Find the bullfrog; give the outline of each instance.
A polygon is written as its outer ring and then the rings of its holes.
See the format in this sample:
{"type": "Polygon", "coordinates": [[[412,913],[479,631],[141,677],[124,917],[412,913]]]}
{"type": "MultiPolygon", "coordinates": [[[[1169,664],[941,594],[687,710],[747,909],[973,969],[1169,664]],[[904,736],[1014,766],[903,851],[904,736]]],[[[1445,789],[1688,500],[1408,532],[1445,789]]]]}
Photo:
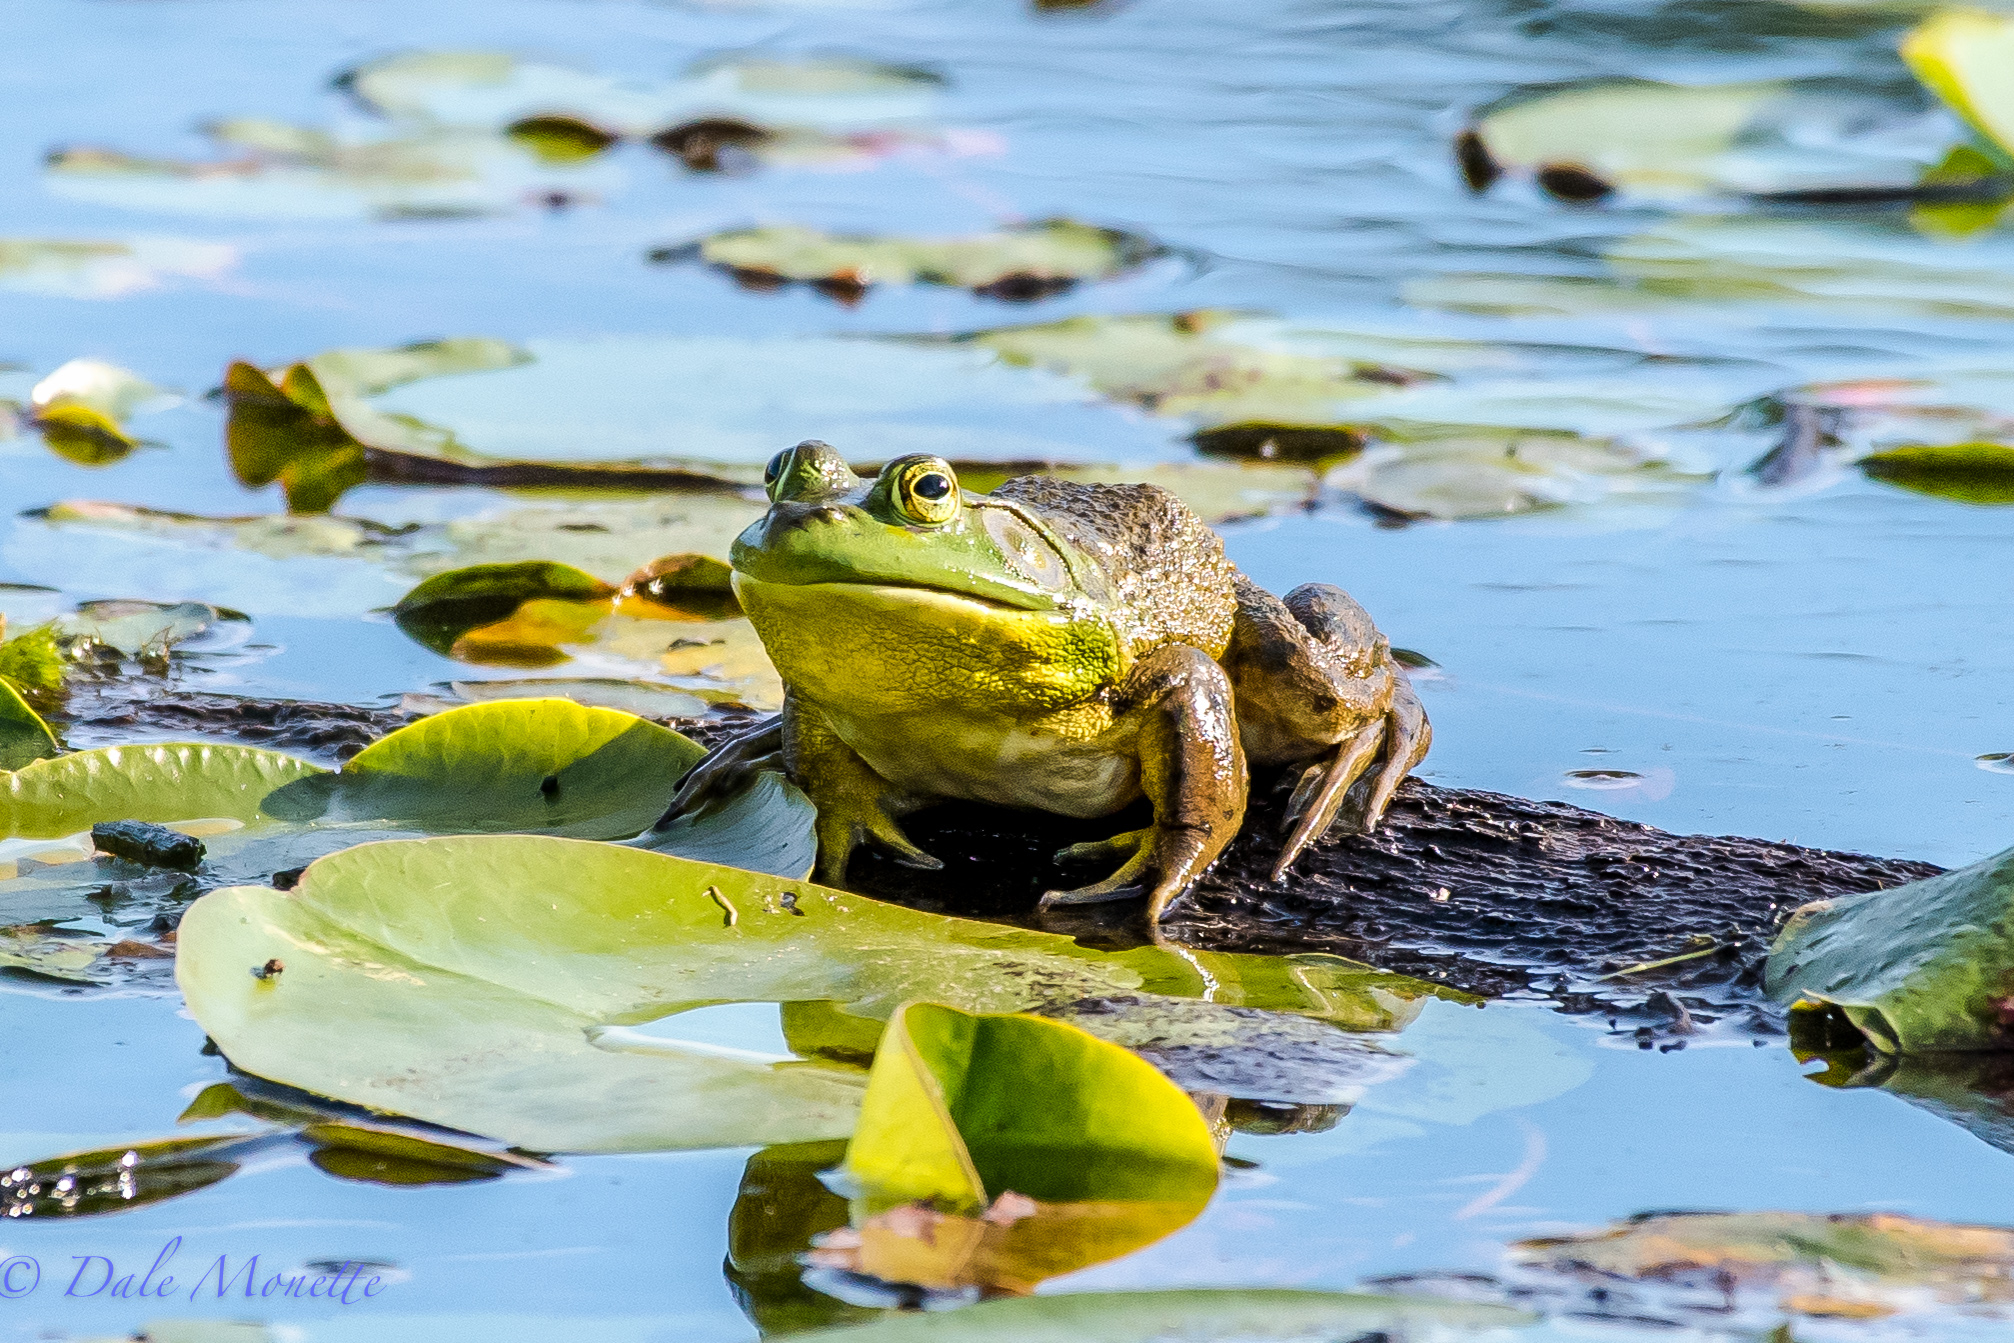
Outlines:
{"type": "Polygon", "coordinates": [[[724,743],[684,779],[668,815],[695,809],[761,768],[782,768],[816,806],[817,879],[840,886],[852,852],[869,842],[914,868],[942,866],[903,833],[903,816],[942,799],[962,799],[1088,818],[1116,813],[1144,795],[1153,811],[1151,825],[1062,850],[1058,861],[1117,864],[1103,881],[1043,897],[1046,907],[1147,895],[1150,922],[1193,884],[1241,828],[1252,767],[1299,769],[1274,880],[1340,817],[1352,831],[1374,827],[1402,779],[1428,752],[1432,732],[1420,701],[1369,615],[1339,587],[1310,583],[1277,598],[1232,565],[1217,534],[1172,493],[1148,484],[1094,485],[1026,475],[979,494],[961,489],[954,468],[940,456],[905,455],[863,480],[830,445],[812,440],[776,455],[764,470],[770,506],[731,546],[732,588],[786,686],[783,714],[724,743]]]}

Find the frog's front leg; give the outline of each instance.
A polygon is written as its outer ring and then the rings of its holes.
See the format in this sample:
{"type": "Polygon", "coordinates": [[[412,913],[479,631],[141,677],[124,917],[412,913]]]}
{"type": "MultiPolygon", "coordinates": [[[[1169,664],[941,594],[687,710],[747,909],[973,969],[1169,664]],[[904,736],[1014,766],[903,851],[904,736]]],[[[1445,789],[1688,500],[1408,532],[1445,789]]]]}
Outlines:
{"type": "Polygon", "coordinates": [[[1288,807],[1286,823],[1293,826],[1272,874],[1277,881],[1307,845],[1329,829],[1351,794],[1352,785],[1378,764],[1367,788],[1361,790],[1347,823],[1354,833],[1374,828],[1403,778],[1427,754],[1432,734],[1424,709],[1367,612],[1339,588],[1324,584],[1303,585],[1281,600],[1242,576],[1237,580],[1238,614],[1224,662],[1237,691],[1239,729],[1248,753],[1255,763],[1285,765],[1308,763],[1288,807]]]}
{"type": "Polygon", "coordinates": [[[892,786],[838,736],[828,719],[815,707],[792,695],[786,701],[782,722],[782,754],[790,776],[816,807],[817,881],[834,887],[842,884],[851,853],[864,840],[870,840],[889,851],[902,865],[928,870],[942,868],[942,862],[914,845],[900,827],[899,818],[929,802],[892,786]]]}
{"type": "Polygon", "coordinates": [[[1077,890],[1045,894],[1041,907],[1119,899],[1138,893],[1149,871],[1154,874],[1147,908],[1150,923],[1206,869],[1236,834],[1243,818],[1248,786],[1245,758],[1239,739],[1231,684],[1221,667],[1199,648],[1176,644],[1154,650],[1136,664],[1114,697],[1115,748],[1137,757],[1141,789],[1154,808],[1154,823],[1150,828],[1062,851],[1059,860],[1125,856],[1125,863],[1106,880],[1077,890]]]}

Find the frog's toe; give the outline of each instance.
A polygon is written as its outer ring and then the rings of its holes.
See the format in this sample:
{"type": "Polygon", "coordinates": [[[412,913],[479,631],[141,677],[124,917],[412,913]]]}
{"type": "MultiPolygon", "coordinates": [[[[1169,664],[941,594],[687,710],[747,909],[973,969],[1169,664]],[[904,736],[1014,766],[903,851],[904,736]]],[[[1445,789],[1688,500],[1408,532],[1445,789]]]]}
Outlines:
{"type": "Polygon", "coordinates": [[[1121,861],[1133,858],[1152,835],[1150,827],[1115,835],[1107,839],[1074,844],[1057,851],[1052,857],[1056,863],[1094,863],[1102,861],[1121,861]]]}
{"type": "Polygon", "coordinates": [[[1308,766],[1295,790],[1281,825],[1291,828],[1270,878],[1279,881],[1306,847],[1329,830],[1353,783],[1370,767],[1386,737],[1386,724],[1381,720],[1348,737],[1328,756],[1308,766]]]}
{"type": "Polygon", "coordinates": [[[1133,898],[1146,893],[1146,886],[1142,878],[1153,864],[1151,846],[1145,841],[1150,832],[1143,831],[1095,844],[1078,845],[1064,851],[1096,849],[1123,840],[1137,838],[1132,855],[1119,869],[1103,881],[1070,891],[1049,891],[1042,896],[1038,907],[1045,909],[1057,906],[1106,902],[1133,898]]]}
{"type": "Polygon", "coordinates": [[[709,803],[735,792],[764,768],[783,772],[781,717],[765,721],[732,738],[703,758],[681,779],[677,791],[656,826],[663,827],[677,816],[704,809],[709,803]]]}
{"type": "Polygon", "coordinates": [[[1432,740],[1432,730],[1422,705],[1409,683],[1401,681],[1385,722],[1386,747],[1383,764],[1371,781],[1369,789],[1352,792],[1344,818],[1352,833],[1368,833],[1375,828],[1406,775],[1426,757],[1432,740]]]}

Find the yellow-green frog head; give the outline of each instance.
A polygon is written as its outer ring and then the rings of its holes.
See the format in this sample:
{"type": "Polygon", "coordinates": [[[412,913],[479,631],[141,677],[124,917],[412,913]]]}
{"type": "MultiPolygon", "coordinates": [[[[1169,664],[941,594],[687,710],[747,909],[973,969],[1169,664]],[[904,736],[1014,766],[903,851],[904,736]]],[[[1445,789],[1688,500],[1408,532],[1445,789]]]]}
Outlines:
{"type": "Polygon", "coordinates": [[[828,703],[897,700],[880,708],[921,708],[923,702],[1007,696],[1020,705],[1072,703],[1121,672],[1117,641],[1103,612],[1108,588],[1102,571],[1033,511],[1018,503],[961,491],[953,467],[939,456],[911,455],[890,462],[870,481],[856,475],[835,449],[814,439],[778,454],[765,470],[770,509],[737,538],[730,553],[736,592],[784,680],[794,691],[828,703]]]}

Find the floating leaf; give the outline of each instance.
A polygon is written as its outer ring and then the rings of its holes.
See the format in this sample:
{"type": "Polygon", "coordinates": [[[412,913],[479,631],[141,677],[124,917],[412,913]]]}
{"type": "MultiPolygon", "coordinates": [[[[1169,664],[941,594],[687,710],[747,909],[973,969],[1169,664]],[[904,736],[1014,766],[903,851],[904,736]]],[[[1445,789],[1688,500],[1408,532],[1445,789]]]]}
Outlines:
{"type": "Polygon", "coordinates": [[[491,624],[512,614],[525,601],[538,598],[589,604],[613,596],[617,589],[572,566],[548,561],[523,561],[512,563],[474,565],[437,574],[410,590],[392,609],[401,628],[422,644],[446,653],[460,636],[476,626],[491,624]]]}
{"type": "Polygon", "coordinates": [[[1459,431],[1376,448],[1329,478],[1329,485],[1349,489],[1376,506],[1400,515],[1457,519],[1499,516],[1623,495],[1672,495],[1698,488],[1708,477],[1679,472],[1631,450],[1625,443],[1532,431],[1500,430],[1490,433],[1459,431]]]}
{"type": "MultiPolygon", "coordinates": [[[[30,629],[0,643],[0,679],[9,683],[31,703],[49,707],[60,701],[64,688],[68,666],[58,639],[55,624],[51,622],[30,629]]],[[[5,617],[0,615],[0,636],[6,632],[5,617]]]]}
{"type": "Polygon", "coordinates": [[[177,974],[193,1013],[237,1067],[296,1087],[478,1133],[536,1151],[621,1150],[756,1144],[840,1137],[850,1133],[864,1078],[856,1069],[679,1041],[675,1012],[725,1002],[835,1003],[840,1012],[871,1022],[924,995],[973,1011],[1011,1011],[1092,996],[1211,993],[1219,1002],[1321,1013],[1328,1010],[1329,962],[1142,948],[1114,955],[1087,950],[1068,938],[923,913],[817,887],[619,846],[531,836],[493,836],[394,842],[356,847],[313,863],[290,893],[244,886],[203,896],[181,922],[177,974]],[[277,957],[285,973],[261,981],[249,972],[277,957]]]}
{"type": "Polygon", "coordinates": [[[1010,1338],[1021,1343],[1288,1343],[1312,1339],[1386,1338],[1393,1343],[1425,1343],[1467,1333],[1505,1330],[1534,1322],[1529,1315],[1501,1306],[1390,1296],[1281,1289],[1132,1291],[1128,1292],[1075,1292],[994,1300],[951,1312],[891,1313],[867,1325],[817,1330],[792,1337],[800,1343],[974,1343],[1010,1338]]]}
{"type": "Polygon", "coordinates": [[[59,618],[58,625],[68,637],[89,639],[130,657],[162,657],[175,647],[204,637],[225,624],[247,624],[245,615],[198,602],[160,603],[125,599],[112,599],[80,603],[75,614],[59,618]]]}
{"type": "Polygon", "coordinates": [[[2014,850],[1961,869],[1895,888],[1817,902],[1799,908],[1778,936],[1767,962],[1766,987],[1771,996],[1785,1003],[1835,1004],[1877,1050],[1895,1055],[1952,1050],[2007,1050],[2014,1041],[2014,877],[2014,850]]]}
{"type": "Polygon", "coordinates": [[[1218,1184],[1217,1149],[1209,1124],[1182,1089],[1137,1055],[1061,1022],[1028,1015],[974,1015],[934,1003],[911,1003],[896,1012],[882,1038],[844,1167],[871,1211],[843,1250],[829,1240],[814,1262],[937,1289],[976,1285],[1026,1291],[1042,1280],[1117,1257],[1163,1237],[1199,1215],[1218,1184]],[[1043,1103],[1027,1103],[1037,1089],[1043,1103]]]}
{"type": "Polygon", "coordinates": [[[371,109],[389,118],[497,130],[533,118],[566,118],[616,136],[645,138],[676,125],[708,117],[840,129],[912,119],[927,114],[943,79],[921,69],[834,56],[783,58],[748,55],[709,60],[692,66],[679,80],[653,83],[625,80],[563,66],[523,60],[501,51],[415,51],[367,62],[337,77],[340,85],[371,109]]]}
{"type": "Polygon", "coordinates": [[[525,831],[610,840],[639,834],[662,816],[681,777],[704,751],[676,732],[628,714],[553,698],[468,705],[426,718],[384,737],[348,761],[339,773],[317,775],[266,798],[263,809],[276,818],[303,823],[389,822],[401,828],[468,833],[525,831]]]}
{"type": "Polygon", "coordinates": [[[8,679],[0,676],[0,770],[18,770],[38,760],[56,756],[61,750],[53,731],[8,679]]]}
{"type": "Polygon", "coordinates": [[[977,1215],[1008,1191],[1049,1202],[1140,1200],[1203,1203],[1216,1189],[1218,1156],[1208,1125],[1186,1094],[1140,1057],[1065,1023],[1027,1015],[975,1015],[935,1003],[914,1003],[896,1011],[882,1040],[844,1167],[876,1206],[925,1201],[948,1211],[977,1215]],[[1027,1104],[1032,1088],[1042,1091],[1042,1105],[1027,1104]]]}
{"type": "Polygon", "coordinates": [[[507,136],[485,131],[421,128],[402,135],[365,139],[255,118],[237,118],[204,127],[224,157],[196,160],[146,157],[103,146],[70,146],[53,151],[45,161],[43,184],[57,196],[121,208],[227,218],[300,219],[463,217],[511,211],[552,190],[576,194],[601,180],[577,165],[552,165],[507,136]]]}
{"type": "Polygon", "coordinates": [[[670,261],[690,255],[764,288],[784,280],[808,282],[837,297],[856,298],[872,285],[936,284],[969,289],[986,296],[1024,301],[1063,292],[1082,282],[1106,280],[1142,264],[1160,251],[1151,241],[1123,232],[1057,219],[972,237],[937,239],[912,239],[830,234],[797,226],[778,226],[710,235],[688,249],[673,249],[659,256],[670,261]]]}
{"type": "Polygon", "coordinates": [[[1871,477],[1914,491],[1976,504],[2014,504],[2014,447],[1996,443],[1977,442],[1945,445],[1908,445],[1874,453],[1860,459],[1861,469],[1871,477]]]}
{"type": "MultiPolygon", "coordinates": [[[[401,352],[339,351],[349,359],[291,365],[277,379],[245,362],[234,363],[226,372],[224,391],[232,409],[226,435],[234,471],[245,484],[257,487],[277,480],[285,487],[290,512],[326,512],[344,492],[368,479],[408,483],[692,490],[732,494],[743,488],[718,476],[662,463],[639,461],[520,461],[488,457],[463,447],[452,431],[443,430],[406,415],[380,413],[363,398],[372,392],[471,368],[434,368],[392,381],[350,380],[346,366],[367,356],[401,352]]],[[[473,362],[473,370],[493,369],[527,361],[514,352],[509,362],[473,362]]],[[[464,340],[457,345],[492,345],[496,343],[464,340]]]]}
{"type": "Polygon", "coordinates": [[[138,746],[100,748],[36,762],[0,778],[0,836],[54,839],[76,834],[101,821],[132,820],[165,823],[201,818],[225,818],[248,822],[259,817],[261,801],[282,785],[324,773],[318,766],[279,753],[245,746],[192,744],[151,744],[138,746]]]}
{"type": "Polygon", "coordinates": [[[112,298],[157,288],[170,278],[214,279],[235,265],[238,252],[230,246],[170,239],[136,239],[128,241],[51,240],[0,238],[0,289],[78,298],[112,298]]]}
{"type": "Polygon", "coordinates": [[[1902,137],[1882,134],[1918,114],[1914,107],[1841,92],[1833,86],[1778,81],[1686,86],[1630,78],[1516,93],[1478,114],[1462,162],[1471,185],[1481,190],[1504,171],[1531,177],[1550,194],[1569,201],[1597,200],[1619,190],[1641,199],[1663,201],[1713,194],[1908,193],[1943,146],[1924,149],[1902,137]]]}
{"type": "Polygon", "coordinates": [[[1942,10],[1906,36],[1900,49],[1903,59],[1928,88],[1998,147],[2003,156],[2014,156],[2014,21],[2014,19],[1967,10],[1942,10]]]}

